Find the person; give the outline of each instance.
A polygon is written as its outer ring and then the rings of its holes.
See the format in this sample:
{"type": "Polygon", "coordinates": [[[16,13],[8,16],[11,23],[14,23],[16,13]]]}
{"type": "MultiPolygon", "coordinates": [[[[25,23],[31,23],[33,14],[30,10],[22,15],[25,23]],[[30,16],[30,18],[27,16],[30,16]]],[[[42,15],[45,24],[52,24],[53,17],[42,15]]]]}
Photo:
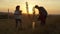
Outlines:
{"type": "Polygon", "coordinates": [[[44,25],[45,25],[47,16],[47,12],[45,8],[41,6],[40,8],[38,5],[34,5],[36,6],[34,8],[38,9],[39,13],[39,17],[38,20],[40,21],[41,19],[41,24],[44,25]]]}
{"type": "Polygon", "coordinates": [[[14,15],[16,23],[16,27],[17,29],[19,22],[21,27],[22,27],[22,19],[21,21],[22,15],[22,11],[20,10],[20,6],[18,5],[17,4],[16,9],[14,13],[14,15]]]}

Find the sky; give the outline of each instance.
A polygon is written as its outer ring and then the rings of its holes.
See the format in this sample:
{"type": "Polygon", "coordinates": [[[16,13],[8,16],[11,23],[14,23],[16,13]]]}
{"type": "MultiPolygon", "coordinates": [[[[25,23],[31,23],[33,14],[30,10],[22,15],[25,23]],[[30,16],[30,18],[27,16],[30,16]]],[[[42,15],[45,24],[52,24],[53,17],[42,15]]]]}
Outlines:
{"type": "MultiPolygon", "coordinates": [[[[60,0],[0,0],[0,12],[8,12],[8,8],[9,10],[9,12],[13,12],[14,14],[15,7],[18,5],[20,5],[22,12],[22,13],[26,13],[26,2],[28,2],[29,12],[31,15],[33,11],[32,10],[32,9],[35,5],[42,6],[47,10],[48,14],[60,14],[60,0]]],[[[39,12],[37,11],[36,11],[37,13],[39,12]]]]}

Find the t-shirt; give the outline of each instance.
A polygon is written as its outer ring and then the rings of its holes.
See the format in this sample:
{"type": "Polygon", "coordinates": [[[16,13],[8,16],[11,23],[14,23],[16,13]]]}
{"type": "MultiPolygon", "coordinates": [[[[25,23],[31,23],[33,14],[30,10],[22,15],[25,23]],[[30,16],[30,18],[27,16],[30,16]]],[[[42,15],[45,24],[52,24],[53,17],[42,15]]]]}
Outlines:
{"type": "Polygon", "coordinates": [[[47,16],[47,12],[45,8],[43,7],[39,7],[39,12],[41,12],[41,15],[46,16],[47,16]]]}
{"type": "Polygon", "coordinates": [[[14,15],[15,19],[21,19],[22,17],[21,12],[19,11],[15,11],[14,15]]]}

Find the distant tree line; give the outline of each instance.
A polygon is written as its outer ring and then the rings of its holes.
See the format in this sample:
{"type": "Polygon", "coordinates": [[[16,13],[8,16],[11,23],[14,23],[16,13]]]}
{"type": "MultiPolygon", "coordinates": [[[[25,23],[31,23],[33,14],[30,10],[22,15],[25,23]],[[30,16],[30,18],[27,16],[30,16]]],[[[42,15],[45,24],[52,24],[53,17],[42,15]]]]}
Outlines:
{"type": "Polygon", "coordinates": [[[8,15],[9,17],[9,19],[13,19],[14,15],[13,17],[13,13],[9,13],[9,16],[8,13],[0,12],[0,19],[8,19],[8,15]]]}

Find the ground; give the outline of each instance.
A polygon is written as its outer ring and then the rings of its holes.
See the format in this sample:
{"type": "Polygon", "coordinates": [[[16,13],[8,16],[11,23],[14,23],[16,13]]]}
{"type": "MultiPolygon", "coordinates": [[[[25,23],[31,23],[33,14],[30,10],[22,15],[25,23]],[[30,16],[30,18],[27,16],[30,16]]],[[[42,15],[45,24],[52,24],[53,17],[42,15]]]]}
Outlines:
{"type": "Polygon", "coordinates": [[[47,18],[46,23],[47,24],[43,26],[41,25],[40,24],[37,20],[36,23],[36,25],[34,29],[32,27],[32,20],[27,18],[26,16],[23,16],[22,21],[23,19],[22,25],[23,23],[22,27],[23,25],[23,29],[18,31],[16,30],[15,25],[16,24],[14,20],[15,19],[8,19],[10,20],[6,19],[0,19],[0,34],[60,34],[60,15],[49,15],[47,18]]]}

